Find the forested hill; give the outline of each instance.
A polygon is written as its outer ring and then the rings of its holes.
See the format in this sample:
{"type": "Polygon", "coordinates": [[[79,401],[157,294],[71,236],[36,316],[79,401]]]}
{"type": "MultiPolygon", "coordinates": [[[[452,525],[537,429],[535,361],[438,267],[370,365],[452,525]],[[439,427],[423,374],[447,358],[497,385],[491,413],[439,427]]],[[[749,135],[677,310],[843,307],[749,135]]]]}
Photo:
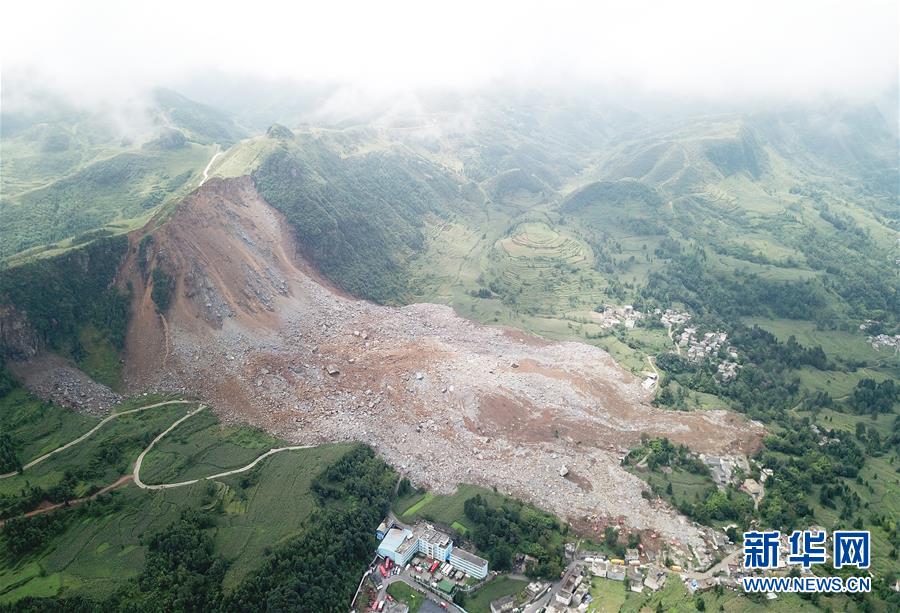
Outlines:
{"type": "Polygon", "coordinates": [[[292,225],[302,254],[339,286],[360,297],[384,303],[402,303],[409,292],[407,266],[411,257],[425,249],[424,228],[428,222],[453,212],[458,214],[473,204],[463,199],[460,179],[424,160],[390,150],[343,157],[319,140],[300,136],[286,142],[267,157],[253,175],[257,188],[266,201],[281,211],[292,225]]]}
{"type": "Polygon", "coordinates": [[[27,358],[44,349],[54,351],[71,358],[91,375],[110,385],[116,385],[119,366],[118,352],[123,348],[130,307],[130,297],[127,291],[119,289],[115,284],[117,270],[128,249],[128,239],[125,235],[100,238],[52,258],[41,258],[16,266],[0,267],[0,349],[0,358],[27,358]]]}

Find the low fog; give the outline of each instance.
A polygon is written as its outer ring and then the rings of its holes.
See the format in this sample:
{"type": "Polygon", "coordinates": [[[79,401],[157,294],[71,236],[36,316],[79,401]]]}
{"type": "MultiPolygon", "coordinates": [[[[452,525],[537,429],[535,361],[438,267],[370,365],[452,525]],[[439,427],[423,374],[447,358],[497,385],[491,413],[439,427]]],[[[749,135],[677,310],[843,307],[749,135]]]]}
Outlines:
{"type": "Polygon", "coordinates": [[[415,113],[421,95],[465,97],[483,91],[547,91],[624,99],[626,105],[765,105],[822,99],[874,100],[881,108],[896,106],[898,65],[897,3],[892,1],[837,2],[717,1],[602,3],[559,2],[360,2],[298,3],[174,2],[126,3],[94,1],[74,3],[40,1],[5,5],[0,27],[4,111],[20,110],[36,103],[26,93],[31,87],[60,94],[75,105],[114,109],[127,118],[149,88],[163,85],[219,107],[246,110],[257,104],[253,97],[296,96],[302,109],[337,114],[386,105],[415,113]]]}

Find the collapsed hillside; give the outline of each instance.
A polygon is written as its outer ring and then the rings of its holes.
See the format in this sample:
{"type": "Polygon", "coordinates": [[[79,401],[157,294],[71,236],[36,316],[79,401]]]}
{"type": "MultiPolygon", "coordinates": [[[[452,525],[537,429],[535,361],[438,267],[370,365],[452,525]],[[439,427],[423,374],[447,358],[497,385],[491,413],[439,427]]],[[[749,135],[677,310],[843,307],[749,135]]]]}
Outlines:
{"type": "Polygon", "coordinates": [[[344,296],[297,256],[298,247],[284,218],[260,198],[249,176],[236,179],[212,179],[183,202],[149,240],[135,234],[119,283],[133,287],[132,316],[126,344],[126,385],[133,391],[159,388],[198,394],[229,420],[253,423],[289,440],[306,443],[356,439],[368,443],[414,481],[440,492],[452,491],[460,481],[481,484],[530,501],[575,521],[623,517],[632,528],[658,530],[663,537],[704,550],[701,533],[669,510],[652,505],[640,495],[644,483],[620,468],[619,457],[643,435],[668,437],[697,451],[722,455],[751,453],[759,446],[762,428],[726,411],[675,413],[652,408],[637,378],[621,369],[604,351],[581,343],[553,343],[515,331],[479,325],[459,317],[447,306],[416,304],[401,308],[385,307],[344,296]],[[164,316],[153,299],[156,268],[174,283],[164,316]]]}

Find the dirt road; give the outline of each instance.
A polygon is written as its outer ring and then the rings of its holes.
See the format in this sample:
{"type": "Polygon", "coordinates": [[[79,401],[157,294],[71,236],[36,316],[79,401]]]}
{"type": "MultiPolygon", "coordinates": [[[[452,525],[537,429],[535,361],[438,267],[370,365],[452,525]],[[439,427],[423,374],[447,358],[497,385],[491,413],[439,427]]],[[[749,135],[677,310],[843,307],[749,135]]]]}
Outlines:
{"type": "Polygon", "coordinates": [[[205,168],[203,172],[203,176],[200,184],[201,186],[208,180],[209,176],[209,172],[213,164],[217,158],[221,156],[225,152],[218,150],[213,156],[205,168]]]}
{"type": "MultiPolygon", "coordinates": [[[[17,519],[31,517],[48,513],[63,507],[73,507],[96,498],[126,484],[131,481],[132,475],[125,475],[91,495],[61,503],[45,505],[11,519],[17,519]]],[[[6,520],[0,520],[0,528],[9,520],[6,520]]]]}
{"type": "Polygon", "coordinates": [[[147,453],[162,439],[183,422],[204,409],[205,405],[201,404],[197,409],[177,420],[155,438],[142,452],[136,460],[132,476],[135,484],[140,488],[148,490],[161,490],[191,485],[203,480],[212,480],[248,471],[269,456],[286,451],[291,451],[311,448],[315,445],[298,445],[270,449],[245,466],[227,471],[204,477],[178,482],[158,484],[145,484],[140,477],[140,470],[144,459],[147,453]]]}
{"type": "Polygon", "coordinates": [[[82,442],[94,434],[107,423],[119,417],[163,406],[175,404],[191,404],[193,401],[181,400],[175,400],[171,401],[166,401],[145,406],[117,413],[113,413],[102,420],[93,428],[86,433],[64,445],[61,446],[39,457],[24,465],[21,471],[16,471],[0,475],[0,479],[11,477],[22,472],[75,445],[82,442]]]}
{"type": "MultiPolygon", "coordinates": [[[[17,519],[44,514],[60,508],[74,506],[95,498],[132,481],[141,489],[150,490],[162,490],[191,485],[203,480],[212,480],[248,471],[266,458],[278,453],[311,448],[316,445],[298,445],[269,449],[245,466],[205,477],[173,483],[147,484],[140,479],[140,471],[144,458],[155,445],[183,422],[205,409],[206,405],[200,404],[196,409],[179,418],[155,438],[141,453],[135,462],[132,474],[122,476],[114,482],[106,486],[89,496],[68,501],[63,503],[46,504],[12,519],[17,519]]],[[[32,461],[23,467],[23,471],[64,450],[84,441],[108,422],[120,416],[134,413],[158,407],[175,404],[192,404],[187,400],[174,400],[157,403],[110,415],[85,434],[62,446],[32,461]]],[[[10,477],[20,473],[15,472],[0,475],[0,478],[10,477]]],[[[0,520],[1,527],[8,520],[0,520]]]]}

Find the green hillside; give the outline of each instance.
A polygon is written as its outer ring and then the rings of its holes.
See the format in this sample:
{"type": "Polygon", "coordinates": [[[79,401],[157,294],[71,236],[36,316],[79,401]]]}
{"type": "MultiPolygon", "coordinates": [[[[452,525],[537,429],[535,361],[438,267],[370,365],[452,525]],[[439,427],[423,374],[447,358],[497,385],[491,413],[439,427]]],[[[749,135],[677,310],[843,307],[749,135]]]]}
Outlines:
{"type": "Polygon", "coordinates": [[[78,108],[48,94],[37,95],[33,105],[21,110],[18,105],[4,105],[0,146],[0,260],[23,259],[36,254],[52,255],[101,235],[119,234],[142,226],[162,204],[178,200],[198,185],[204,168],[220,146],[227,147],[246,134],[227,114],[166,90],[158,90],[145,99],[134,103],[134,108],[99,111],[78,108]]]}
{"type": "MultiPolygon", "coordinates": [[[[374,543],[373,531],[387,509],[396,475],[367,448],[353,445],[328,445],[274,455],[245,473],[157,492],[142,490],[130,483],[87,502],[78,501],[130,472],[135,459],[154,437],[196,405],[192,403],[150,407],[167,398],[142,396],[114,408],[115,413],[151,406],[109,422],[83,441],[12,477],[0,478],[0,517],[6,522],[0,530],[0,610],[43,610],[52,605],[88,610],[128,608],[140,601],[167,609],[191,608],[181,587],[190,582],[193,606],[233,610],[262,592],[320,591],[314,610],[348,603],[374,543]],[[286,556],[317,569],[302,581],[274,570],[286,556]],[[15,518],[45,500],[51,503],[69,503],[58,510],[28,518],[15,518]]],[[[151,483],[198,478],[244,465],[267,449],[284,444],[251,428],[224,426],[208,411],[193,416],[152,449],[141,477],[151,483]]],[[[16,385],[0,394],[0,428],[21,465],[97,427],[97,421],[39,401],[16,385]]]]}
{"type": "MultiPolygon", "coordinates": [[[[408,259],[423,249],[426,221],[463,206],[458,181],[425,161],[387,149],[348,155],[343,152],[355,144],[352,140],[333,142],[301,134],[294,141],[286,141],[266,157],[253,176],[261,195],[285,215],[294,228],[302,253],[338,285],[361,297],[383,302],[400,303],[409,292],[406,283],[408,259]]],[[[342,136],[353,139],[353,132],[342,136]]]]}

